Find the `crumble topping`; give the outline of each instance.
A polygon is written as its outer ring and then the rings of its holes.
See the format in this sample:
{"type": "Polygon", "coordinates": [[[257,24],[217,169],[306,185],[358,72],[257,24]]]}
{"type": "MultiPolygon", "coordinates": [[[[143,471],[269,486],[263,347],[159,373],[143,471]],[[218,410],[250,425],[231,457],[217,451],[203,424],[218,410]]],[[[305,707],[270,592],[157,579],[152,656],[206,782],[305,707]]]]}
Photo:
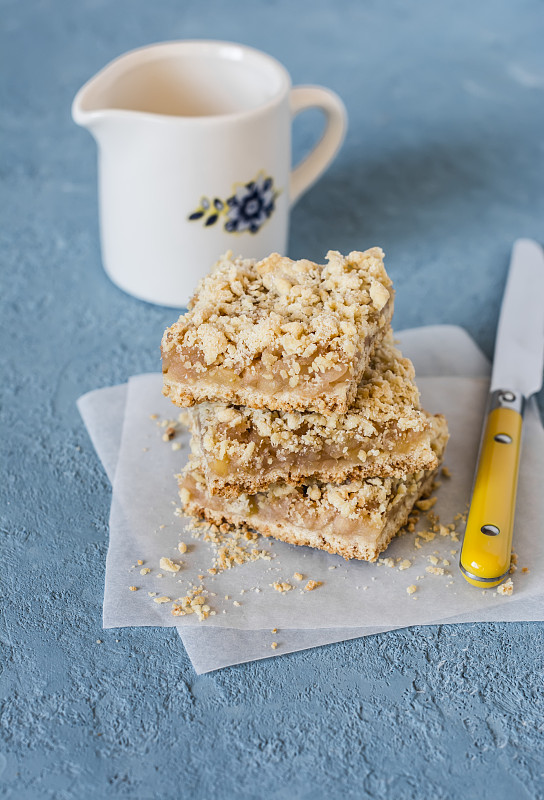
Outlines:
{"type": "Polygon", "coordinates": [[[345,257],[335,250],[327,253],[327,264],[321,265],[304,259],[295,261],[275,253],[259,262],[252,259],[233,258],[230,252],[220,259],[210,274],[201,281],[189,305],[190,310],[165,332],[162,342],[163,357],[174,355],[202,373],[213,364],[239,372],[261,358],[264,366],[272,366],[278,358],[287,359],[289,366],[285,376],[294,377],[298,374],[292,364],[301,359],[310,359],[313,372],[325,371],[353,360],[364,347],[366,338],[385,326],[384,308],[392,296],[391,283],[383,265],[383,251],[378,247],[363,252],[352,251],[345,257]]]}

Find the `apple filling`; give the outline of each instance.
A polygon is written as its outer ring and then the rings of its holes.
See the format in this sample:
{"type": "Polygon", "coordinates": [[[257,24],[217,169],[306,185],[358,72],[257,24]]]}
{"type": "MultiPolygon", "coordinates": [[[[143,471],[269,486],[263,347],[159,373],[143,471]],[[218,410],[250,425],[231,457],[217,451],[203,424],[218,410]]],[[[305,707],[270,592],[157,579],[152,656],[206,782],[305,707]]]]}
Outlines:
{"type": "Polygon", "coordinates": [[[294,392],[301,397],[310,399],[326,393],[334,393],[335,386],[347,384],[348,388],[353,379],[354,364],[336,364],[329,369],[321,371],[314,366],[315,359],[274,358],[274,362],[266,366],[266,357],[238,371],[221,365],[204,367],[201,354],[197,351],[192,352],[187,349],[176,354],[175,358],[163,357],[163,374],[165,378],[188,387],[206,387],[210,397],[223,396],[225,391],[253,390],[265,396],[277,393],[294,392]]]}

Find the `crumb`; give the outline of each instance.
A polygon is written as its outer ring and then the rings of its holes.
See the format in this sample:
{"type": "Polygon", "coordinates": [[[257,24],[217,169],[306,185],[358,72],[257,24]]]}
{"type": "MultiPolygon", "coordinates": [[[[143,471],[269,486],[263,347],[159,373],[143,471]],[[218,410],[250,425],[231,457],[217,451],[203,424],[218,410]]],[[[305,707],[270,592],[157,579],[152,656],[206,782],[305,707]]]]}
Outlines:
{"type": "Polygon", "coordinates": [[[138,587],[131,585],[130,587],[129,585],[129,590],[133,592],[137,591],[138,589],[138,587]]]}
{"type": "Polygon", "coordinates": [[[101,644],[103,643],[102,640],[98,639],[96,641],[97,644],[101,644]]]}
{"type": "Polygon", "coordinates": [[[174,451],[178,451],[180,450],[182,445],[181,444],[180,442],[172,442],[171,449],[174,451]]]}
{"type": "Polygon", "coordinates": [[[158,414],[154,413],[152,414],[150,414],[149,417],[152,420],[156,420],[158,418],[158,414]]]}
{"type": "Polygon", "coordinates": [[[450,566],[450,561],[446,559],[443,559],[442,561],[442,565],[445,567],[450,566]]]}
{"type": "Polygon", "coordinates": [[[225,600],[229,600],[230,599],[230,595],[225,595],[224,598],[225,600]]]}
{"type": "Polygon", "coordinates": [[[137,561],[137,565],[141,566],[144,563],[142,559],[138,559],[137,561]]]}
{"type": "Polygon", "coordinates": [[[437,501],[436,497],[432,498],[421,500],[417,501],[415,504],[418,509],[422,511],[428,511],[435,505],[437,501]]]}
{"type": "Polygon", "coordinates": [[[438,565],[439,561],[439,560],[435,555],[431,555],[427,557],[430,562],[434,565],[438,565]]]}
{"type": "Polygon", "coordinates": [[[322,583],[321,581],[309,580],[304,588],[307,591],[312,591],[323,584],[322,583]]]}
{"type": "Polygon", "coordinates": [[[443,466],[441,470],[441,475],[445,478],[451,478],[451,473],[448,467],[447,466],[443,466]]]}
{"type": "Polygon", "coordinates": [[[148,592],[148,596],[151,597],[156,597],[157,593],[155,592],[148,592]]]}
{"type": "Polygon", "coordinates": [[[173,439],[176,433],[176,428],[172,425],[168,425],[162,437],[163,442],[164,441],[169,441],[173,439]]]}
{"type": "Polygon", "coordinates": [[[426,572],[430,574],[437,575],[444,575],[445,571],[442,567],[432,566],[427,566],[426,568],[426,572]]]}
{"type": "Polygon", "coordinates": [[[217,573],[217,569],[213,567],[212,568],[208,568],[207,572],[212,575],[216,575],[217,573]]]}
{"type": "Polygon", "coordinates": [[[155,597],[154,600],[155,603],[160,604],[171,602],[170,598],[166,596],[162,596],[158,597],[155,597]]]}
{"type": "Polygon", "coordinates": [[[151,570],[149,567],[145,567],[141,569],[140,572],[141,575],[145,575],[151,572],[151,570]]]}
{"type": "Polygon", "coordinates": [[[292,585],[286,582],[279,582],[277,581],[271,584],[270,584],[275,590],[281,593],[284,593],[289,591],[293,588],[292,585]]]}
{"type": "Polygon", "coordinates": [[[276,633],[278,632],[278,629],[276,628],[274,628],[270,631],[275,634],[276,633]]]}
{"type": "Polygon", "coordinates": [[[272,642],[270,646],[272,647],[270,648],[275,650],[278,646],[278,643],[276,642],[272,642]]]}
{"type": "Polygon", "coordinates": [[[334,570],[336,569],[336,565],[331,565],[333,566],[329,566],[328,569],[330,570],[334,570]]]}
{"type": "Polygon", "coordinates": [[[211,616],[215,615],[216,612],[211,609],[206,597],[207,594],[202,585],[192,589],[186,596],[173,601],[171,612],[172,616],[183,616],[195,613],[201,622],[211,616]]]}
{"type": "Polygon", "coordinates": [[[293,574],[293,578],[298,581],[299,581],[303,580],[303,576],[300,572],[296,572],[293,574]]]}
{"type": "Polygon", "coordinates": [[[410,595],[414,594],[416,592],[418,588],[416,585],[412,584],[413,585],[409,585],[406,589],[406,592],[410,595]]]}
{"type": "Polygon", "coordinates": [[[521,571],[523,574],[527,574],[530,571],[528,567],[523,567],[521,571]]]}
{"type": "Polygon", "coordinates": [[[511,553],[511,564],[517,565],[518,561],[518,555],[513,550],[511,553]]]}
{"type": "Polygon", "coordinates": [[[179,550],[180,554],[183,554],[187,552],[187,547],[186,543],[182,542],[181,541],[178,545],[178,552],[179,550]]]}
{"type": "Polygon", "coordinates": [[[234,602],[233,600],[233,605],[237,607],[240,607],[242,605],[239,601],[235,600],[234,602]]]}
{"type": "Polygon", "coordinates": [[[498,594],[505,596],[511,596],[513,593],[513,583],[511,578],[508,578],[504,583],[500,585],[497,589],[498,594]]]}
{"type": "Polygon", "coordinates": [[[412,563],[409,559],[405,559],[403,560],[402,560],[398,567],[399,570],[404,570],[409,568],[412,564],[412,563]]]}

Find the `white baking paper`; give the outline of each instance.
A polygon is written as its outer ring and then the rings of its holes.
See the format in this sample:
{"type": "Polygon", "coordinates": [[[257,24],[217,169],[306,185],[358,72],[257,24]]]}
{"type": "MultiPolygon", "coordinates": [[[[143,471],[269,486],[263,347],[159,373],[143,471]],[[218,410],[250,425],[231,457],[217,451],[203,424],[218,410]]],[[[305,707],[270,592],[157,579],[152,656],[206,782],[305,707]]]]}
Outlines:
{"type": "MultiPolygon", "coordinates": [[[[270,651],[270,630],[214,629],[205,624],[188,629],[178,629],[197,671],[202,672],[230,664],[278,654],[377,632],[399,626],[398,621],[394,624],[345,628],[296,629],[283,627],[276,637],[279,645],[276,651],[270,651]]],[[[403,351],[413,359],[419,376],[430,371],[439,374],[456,371],[474,375],[489,370],[486,360],[465,332],[452,326],[435,326],[431,329],[419,329],[401,334],[403,351]]],[[[115,439],[119,440],[119,433],[125,389],[121,386],[90,393],[81,399],[79,405],[94,443],[110,475],[114,469],[115,439]],[[108,437],[102,435],[100,417],[107,416],[109,421],[108,437]]],[[[500,598],[501,602],[493,607],[487,602],[478,609],[472,608],[468,614],[449,618],[450,621],[462,621],[512,619],[542,619],[542,603],[536,594],[528,601],[531,590],[515,594],[513,598],[500,598]]],[[[422,621],[420,616],[409,625],[422,621]]]]}

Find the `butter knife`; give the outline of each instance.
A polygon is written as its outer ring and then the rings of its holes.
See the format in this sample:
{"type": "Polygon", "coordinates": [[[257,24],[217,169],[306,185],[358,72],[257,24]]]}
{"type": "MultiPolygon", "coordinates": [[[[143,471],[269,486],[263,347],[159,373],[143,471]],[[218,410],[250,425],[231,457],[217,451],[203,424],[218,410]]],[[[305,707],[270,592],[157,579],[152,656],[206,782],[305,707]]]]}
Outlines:
{"type": "Polygon", "coordinates": [[[498,585],[507,575],[510,567],[523,418],[526,401],[542,387],[544,363],[544,251],[538,243],[529,239],[518,239],[514,245],[497,331],[489,397],[475,475],[471,502],[460,557],[460,569],[468,582],[481,588],[490,588],[498,585]]]}

